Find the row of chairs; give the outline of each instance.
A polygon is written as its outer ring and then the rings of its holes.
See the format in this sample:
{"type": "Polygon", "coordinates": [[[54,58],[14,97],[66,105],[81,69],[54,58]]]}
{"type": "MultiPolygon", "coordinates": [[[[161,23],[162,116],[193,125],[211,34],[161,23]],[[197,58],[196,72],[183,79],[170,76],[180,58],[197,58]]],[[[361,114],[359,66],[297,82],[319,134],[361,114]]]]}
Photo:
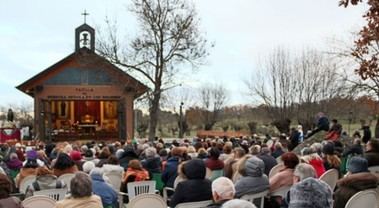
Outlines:
{"type": "MultiPolygon", "coordinates": [[[[19,190],[20,193],[25,194],[27,190],[27,189],[36,179],[36,175],[28,175],[30,176],[26,176],[20,183],[19,190]]],[[[70,182],[71,180],[74,176],[74,174],[68,173],[66,174],[64,174],[58,177],[58,181],[59,180],[63,181],[66,185],[68,193],[70,190],[70,182]]]]}

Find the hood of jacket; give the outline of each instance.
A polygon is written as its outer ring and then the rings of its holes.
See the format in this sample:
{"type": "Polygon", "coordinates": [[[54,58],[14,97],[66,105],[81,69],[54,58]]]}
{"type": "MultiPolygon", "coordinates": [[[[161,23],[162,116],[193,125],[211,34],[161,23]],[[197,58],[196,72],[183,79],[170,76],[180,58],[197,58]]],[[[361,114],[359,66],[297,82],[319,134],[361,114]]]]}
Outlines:
{"type": "Polygon", "coordinates": [[[15,158],[17,159],[12,159],[6,162],[6,164],[9,169],[14,169],[12,170],[19,169],[24,165],[22,163],[19,159],[15,158]]]}
{"type": "Polygon", "coordinates": [[[263,161],[257,157],[254,157],[254,156],[246,160],[245,165],[245,172],[246,176],[257,177],[261,177],[264,173],[265,166],[263,161]]]}
{"type": "Polygon", "coordinates": [[[199,159],[193,159],[195,160],[190,160],[184,164],[183,169],[184,174],[185,174],[188,179],[204,179],[206,175],[206,167],[204,161],[199,159]]]}
{"type": "Polygon", "coordinates": [[[362,173],[358,173],[349,175],[341,179],[337,182],[337,186],[344,186],[351,187],[357,190],[362,190],[366,189],[375,188],[377,187],[378,179],[374,174],[368,172],[364,172],[362,173]]]}
{"type": "Polygon", "coordinates": [[[103,175],[97,174],[92,174],[90,175],[92,180],[95,181],[105,182],[104,181],[104,180],[102,176],[103,175]]]}

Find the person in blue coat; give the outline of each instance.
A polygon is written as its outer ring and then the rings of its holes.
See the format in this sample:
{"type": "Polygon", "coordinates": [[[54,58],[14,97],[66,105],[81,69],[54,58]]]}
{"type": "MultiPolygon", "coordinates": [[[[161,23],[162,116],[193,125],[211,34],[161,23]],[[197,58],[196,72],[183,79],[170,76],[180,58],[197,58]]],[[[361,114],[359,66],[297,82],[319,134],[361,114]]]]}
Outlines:
{"type": "Polygon", "coordinates": [[[178,166],[179,165],[182,154],[182,151],[180,147],[175,147],[170,151],[171,156],[167,161],[163,171],[162,174],[162,180],[164,183],[166,187],[170,187],[173,188],[174,186],[174,182],[177,176],[177,172],[178,166]]]}
{"type": "Polygon", "coordinates": [[[117,192],[108,184],[104,181],[103,176],[103,170],[100,168],[95,167],[97,168],[92,169],[90,173],[90,176],[92,180],[92,185],[93,193],[99,196],[101,199],[103,206],[104,207],[108,207],[117,208],[118,204],[117,200],[118,200],[117,192]]]}

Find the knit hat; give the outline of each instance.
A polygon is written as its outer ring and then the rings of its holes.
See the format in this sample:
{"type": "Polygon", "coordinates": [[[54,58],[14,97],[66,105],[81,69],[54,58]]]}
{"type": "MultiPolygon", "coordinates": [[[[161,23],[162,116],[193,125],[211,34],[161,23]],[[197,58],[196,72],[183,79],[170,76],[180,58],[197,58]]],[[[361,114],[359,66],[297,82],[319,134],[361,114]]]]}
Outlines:
{"type": "Polygon", "coordinates": [[[292,186],[290,190],[290,199],[289,208],[305,208],[309,207],[316,208],[332,208],[332,201],[333,203],[332,195],[332,191],[329,185],[322,181],[318,179],[312,178],[307,178],[302,181],[292,186]]]}
{"type": "Polygon", "coordinates": [[[33,150],[30,150],[26,152],[26,158],[29,159],[37,159],[38,156],[37,151],[33,150]]]}
{"type": "Polygon", "coordinates": [[[329,142],[325,144],[322,149],[322,152],[327,155],[333,155],[334,153],[335,148],[334,147],[334,143],[330,142],[329,142]]]}
{"type": "Polygon", "coordinates": [[[353,156],[349,161],[347,166],[347,170],[352,173],[369,172],[368,167],[368,163],[367,159],[357,156],[353,156]]]}
{"type": "Polygon", "coordinates": [[[74,150],[70,152],[70,156],[72,160],[77,161],[81,160],[82,158],[81,153],[78,151],[74,150]]]}

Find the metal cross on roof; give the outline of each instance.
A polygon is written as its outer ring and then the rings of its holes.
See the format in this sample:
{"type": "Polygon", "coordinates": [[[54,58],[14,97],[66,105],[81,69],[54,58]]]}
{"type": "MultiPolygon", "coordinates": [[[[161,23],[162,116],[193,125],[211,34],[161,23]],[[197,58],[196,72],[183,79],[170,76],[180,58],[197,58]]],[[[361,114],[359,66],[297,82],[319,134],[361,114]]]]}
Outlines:
{"type": "Polygon", "coordinates": [[[88,16],[90,14],[85,11],[87,10],[84,10],[84,11],[81,15],[85,16],[84,17],[84,23],[86,23],[86,16],[88,16]]]}

